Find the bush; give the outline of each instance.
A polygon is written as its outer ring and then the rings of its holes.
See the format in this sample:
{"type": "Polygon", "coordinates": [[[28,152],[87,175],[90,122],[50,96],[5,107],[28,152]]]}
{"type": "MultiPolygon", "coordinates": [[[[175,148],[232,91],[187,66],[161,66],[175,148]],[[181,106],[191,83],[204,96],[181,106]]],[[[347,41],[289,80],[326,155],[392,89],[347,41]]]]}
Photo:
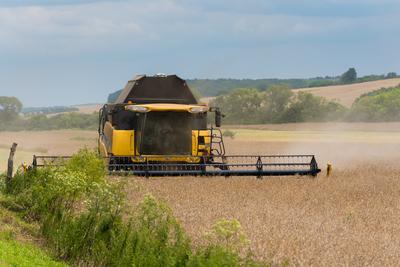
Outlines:
{"type": "Polygon", "coordinates": [[[234,139],[234,138],[236,134],[236,132],[229,130],[224,130],[222,135],[224,136],[222,137],[230,137],[228,138],[234,139]]]}
{"type": "Polygon", "coordinates": [[[71,129],[79,129],[92,130],[97,129],[98,123],[98,116],[96,113],[90,114],[85,114],[73,112],[69,113],[65,113],[51,116],[42,115],[44,114],[24,117],[16,117],[14,120],[3,123],[0,124],[0,131],[3,130],[21,131],[22,130],[48,130],[71,129]]]}
{"type": "Polygon", "coordinates": [[[394,88],[383,88],[379,90],[366,94],[357,99],[352,106],[351,110],[347,117],[347,120],[352,121],[362,121],[366,122],[383,121],[400,121],[400,87],[396,87],[394,88]]]}
{"type": "Polygon", "coordinates": [[[346,113],[347,109],[339,103],[328,101],[321,97],[315,96],[309,93],[299,92],[292,101],[288,108],[287,108],[282,116],[282,122],[310,122],[333,121],[340,120],[346,113]]]}
{"type": "Polygon", "coordinates": [[[42,233],[56,256],[77,265],[88,266],[208,266],[212,265],[247,266],[256,263],[247,255],[242,255],[242,245],[246,245],[244,236],[240,229],[240,225],[235,221],[224,221],[217,224],[210,235],[209,242],[206,246],[197,251],[193,251],[190,245],[190,241],[166,204],[155,200],[151,195],[147,195],[131,215],[124,208],[124,198],[122,185],[108,182],[105,175],[103,161],[93,152],[84,149],[72,157],[65,167],[51,167],[33,170],[27,173],[17,173],[7,189],[7,200],[2,203],[8,207],[18,211],[24,219],[39,222],[42,233]]]}
{"type": "Polygon", "coordinates": [[[310,122],[333,121],[341,120],[346,115],[347,109],[339,103],[327,100],[321,97],[318,97],[306,92],[301,92],[294,94],[287,86],[274,86],[265,92],[261,92],[254,89],[240,89],[226,96],[217,97],[211,104],[220,107],[222,111],[226,116],[223,123],[230,124],[250,124],[273,123],[300,122],[310,122]]]}
{"type": "Polygon", "coordinates": [[[205,246],[199,249],[196,254],[192,256],[188,265],[191,266],[266,266],[266,264],[261,264],[252,260],[252,255],[248,247],[249,242],[245,235],[241,230],[241,224],[236,220],[229,220],[223,219],[214,224],[210,232],[206,235],[206,239],[208,242],[205,246]]]}

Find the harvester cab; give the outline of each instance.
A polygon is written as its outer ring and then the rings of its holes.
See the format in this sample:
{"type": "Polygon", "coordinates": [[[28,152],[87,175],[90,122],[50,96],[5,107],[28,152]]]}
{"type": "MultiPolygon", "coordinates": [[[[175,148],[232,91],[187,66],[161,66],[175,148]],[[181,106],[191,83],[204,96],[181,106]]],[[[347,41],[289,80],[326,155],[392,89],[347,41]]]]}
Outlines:
{"type": "MultiPolygon", "coordinates": [[[[254,155],[225,155],[225,148],[220,128],[223,115],[218,107],[211,107],[198,101],[184,80],[175,75],[160,75],[150,76],[142,75],[136,77],[128,82],[114,103],[105,104],[99,111],[99,131],[98,149],[100,154],[107,162],[108,169],[112,173],[120,172],[143,176],[181,176],[185,175],[216,176],[255,176],[259,177],[275,175],[310,175],[315,176],[319,171],[314,155],[280,155],[276,156],[254,155]],[[210,124],[208,118],[213,112],[214,122],[210,124]]],[[[34,157],[34,166],[43,166],[37,162],[51,162],[51,157],[34,157]]]]}
{"type": "Polygon", "coordinates": [[[224,150],[221,131],[213,127],[207,127],[207,114],[213,110],[217,122],[221,115],[218,109],[211,109],[205,104],[199,103],[190,90],[185,81],[175,75],[167,76],[139,76],[128,82],[115,103],[104,105],[99,114],[99,152],[104,157],[112,157],[115,164],[126,162],[128,157],[133,164],[145,162],[174,163],[199,163],[202,156],[219,155],[224,155],[224,150]]]}

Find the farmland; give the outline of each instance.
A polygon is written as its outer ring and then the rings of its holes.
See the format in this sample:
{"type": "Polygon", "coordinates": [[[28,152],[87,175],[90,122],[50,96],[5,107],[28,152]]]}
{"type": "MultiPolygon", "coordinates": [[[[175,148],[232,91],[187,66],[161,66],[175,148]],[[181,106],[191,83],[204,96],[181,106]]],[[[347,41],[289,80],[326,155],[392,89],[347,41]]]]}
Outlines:
{"type": "MultiPolygon", "coordinates": [[[[276,177],[259,180],[247,177],[215,178],[198,178],[190,177],[168,178],[125,178],[128,184],[127,191],[128,203],[133,206],[148,192],[167,202],[196,245],[200,245],[201,239],[207,229],[220,218],[238,218],[251,242],[251,248],[256,257],[277,263],[287,262],[296,265],[395,265],[399,260],[398,248],[400,239],[398,221],[400,214],[398,195],[400,191],[399,177],[400,143],[400,123],[355,123],[317,124],[307,123],[303,124],[262,125],[242,127],[232,125],[230,129],[235,133],[234,139],[226,138],[226,144],[229,154],[247,153],[251,154],[314,153],[322,170],[328,161],[333,164],[333,175],[327,178],[324,172],[315,179],[295,177],[276,177]]],[[[17,154],[29,156],[34,153],[51,154],[70,154],[85,146],[96,147],[96,131],[66,131],[34,132],[0,132],[1,167],[4,168],[9,146],[13,140],[20,144],[17,154]]]]}
{"type": "Polygon", "coordinates": [[[315,95],[324,97],[330,100],[336,100],[345,106],[350,107],[357,98],[363,94],[376,90],[383,88],[392,87],[396,86],[400,84],[400,78],[391,79],[381,80],[369,82],[359,83],[345,85],[325,86],[321,87],[305,88],[297,89],[294,91],[299,92],[300,91],[309,92],[315,95]]]}

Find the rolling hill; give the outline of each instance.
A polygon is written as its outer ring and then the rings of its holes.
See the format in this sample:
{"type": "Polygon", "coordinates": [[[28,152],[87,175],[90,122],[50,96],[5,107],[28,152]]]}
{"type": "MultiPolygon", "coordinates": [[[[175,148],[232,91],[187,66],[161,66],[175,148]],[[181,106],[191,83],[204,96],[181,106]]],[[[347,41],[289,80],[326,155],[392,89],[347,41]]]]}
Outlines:
{"type": "Polygon", "coordinates": [[[387,79],[368,82],[345,85],[328,86],[309,88],[302,88],[293,90],[296,92],[302,91],[311,93],[315,95],[324,97],[330,100],[335,100],[344,105],[350,107],[357,98],[363,94],[383,88],[392,87],[396,86],[400,84],[400,78],[396,78],[392,79],[387,79]]]}

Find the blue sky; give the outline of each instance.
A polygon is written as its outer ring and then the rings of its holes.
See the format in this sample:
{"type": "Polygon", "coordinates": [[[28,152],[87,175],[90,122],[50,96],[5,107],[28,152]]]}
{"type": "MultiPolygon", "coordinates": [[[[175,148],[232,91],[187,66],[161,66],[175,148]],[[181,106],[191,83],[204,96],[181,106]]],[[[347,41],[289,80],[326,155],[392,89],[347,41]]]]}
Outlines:
{"type": "Polygon", "coordinates": [[[185,78],[297,78],[340,74],[350,67],[355,67],[360,75],[386,73],[390,71],[400,72],[400,0],[394,0],[219,0],[149,0],[145,1],[127,0],[110,1],[80,0],[0,0],[0,95],[18,96],[26,106],[64,105],[104,101],[108,93],[123,87],[128,79],[136,74],[175,73],[185,78]]]}

